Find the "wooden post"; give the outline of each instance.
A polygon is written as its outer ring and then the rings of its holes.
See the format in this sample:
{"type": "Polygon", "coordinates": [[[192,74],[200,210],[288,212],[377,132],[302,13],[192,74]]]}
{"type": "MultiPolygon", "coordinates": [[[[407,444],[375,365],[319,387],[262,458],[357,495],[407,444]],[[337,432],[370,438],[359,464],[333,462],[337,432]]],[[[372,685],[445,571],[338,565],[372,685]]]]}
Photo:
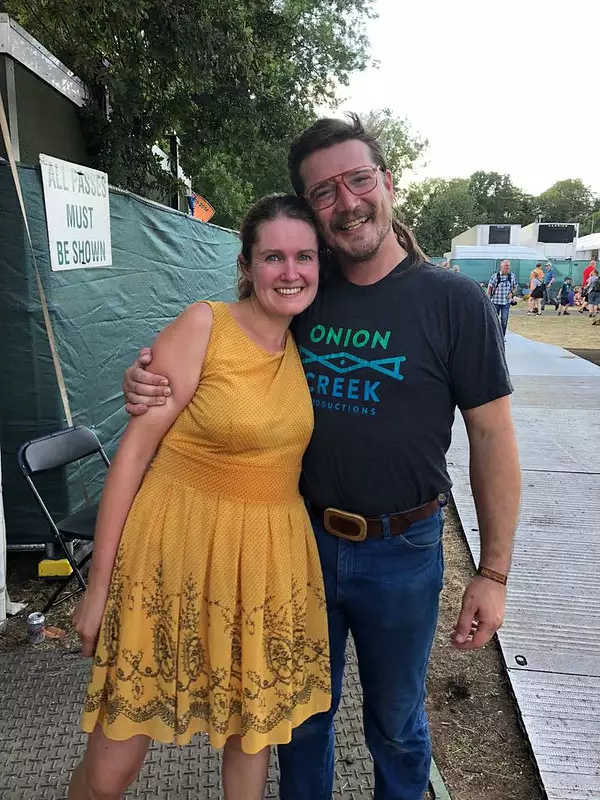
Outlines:
{"type": "MultiPolygon", "coordinates": [[[[179,157],[178,140],[176,134],[172,134],[170,137],[170,162],[171,174],[176,182],[178,178],[179,166],[179,157]]],[[[179,198],[177,188],[171,196],[170,206],[178,211],[179,208],[179,198]]]]}

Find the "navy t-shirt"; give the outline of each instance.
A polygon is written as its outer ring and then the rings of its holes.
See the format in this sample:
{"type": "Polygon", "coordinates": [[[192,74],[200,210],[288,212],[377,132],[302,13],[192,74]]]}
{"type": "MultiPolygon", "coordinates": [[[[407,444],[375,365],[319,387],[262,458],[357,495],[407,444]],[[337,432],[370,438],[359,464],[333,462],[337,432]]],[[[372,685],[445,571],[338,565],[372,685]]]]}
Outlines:
{"type": "Polygon", "coordinates": [[[407,259],[376,284],[357,287],[337,272],[322,286],[313,304],[292,323],[312,397],[315,415],[315,430],[304,458],[301,489],[305,498],[319,507],[333,507],[368,516],[404,511],[427,503],[452,486],[444,458],[450,443],[455,407],[470,409],[512,393],[505,357],[503,337],[493,305],[474,280],[424,262],[410,267],[407,259]]]}

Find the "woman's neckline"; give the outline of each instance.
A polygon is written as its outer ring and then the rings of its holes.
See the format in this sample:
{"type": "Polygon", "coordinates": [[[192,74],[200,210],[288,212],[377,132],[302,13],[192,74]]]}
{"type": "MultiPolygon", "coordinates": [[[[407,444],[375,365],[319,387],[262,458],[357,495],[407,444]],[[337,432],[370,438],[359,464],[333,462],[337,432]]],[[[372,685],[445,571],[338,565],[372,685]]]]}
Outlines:
{"type": "Polygon", "coordinates": [[[284,354],[288,346],[290,335],[289,327],[286,333],[285,343],[283,348],[276,351],[270,350],[265,347],[255,340],[249,333],[240,323],[234,314],[231,307],[233,304],[226,302],[224,304],[230,317],[237,328],[241,333],[256,349],[265,354],[271,356],[280,356],[284,354]]]}

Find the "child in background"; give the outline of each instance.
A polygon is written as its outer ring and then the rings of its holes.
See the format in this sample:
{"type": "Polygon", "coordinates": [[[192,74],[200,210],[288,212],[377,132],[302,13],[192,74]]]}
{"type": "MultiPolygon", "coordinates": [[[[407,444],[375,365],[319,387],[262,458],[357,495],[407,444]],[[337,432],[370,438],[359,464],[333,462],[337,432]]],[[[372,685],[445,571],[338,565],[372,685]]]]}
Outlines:
{"type": "Polygon", "coordinates": [[[559,291],[557,298],[559,304],[557,311],[557,315],[570,315],[566,308],[571,304],[573,295],[572,286],[572,279],[567,276],[564,279],[559,291]]]}

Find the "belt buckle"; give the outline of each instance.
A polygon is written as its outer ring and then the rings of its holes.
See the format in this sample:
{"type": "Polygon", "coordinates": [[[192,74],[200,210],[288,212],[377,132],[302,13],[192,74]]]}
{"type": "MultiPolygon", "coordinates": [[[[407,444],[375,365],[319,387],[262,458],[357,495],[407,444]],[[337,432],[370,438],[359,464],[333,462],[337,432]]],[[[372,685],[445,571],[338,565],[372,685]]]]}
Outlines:
{"type": "Polygon", "coordinates": [[[323,520],[326,530],[337,537],[352,541],[364,541],[367,537],[367,521],[363,516],[334,508],[325,508],[323,520]],[[357,534],[348,533],[338,530],[333,526],[333,522],[336,518],[357,527],[357,534]]]}

